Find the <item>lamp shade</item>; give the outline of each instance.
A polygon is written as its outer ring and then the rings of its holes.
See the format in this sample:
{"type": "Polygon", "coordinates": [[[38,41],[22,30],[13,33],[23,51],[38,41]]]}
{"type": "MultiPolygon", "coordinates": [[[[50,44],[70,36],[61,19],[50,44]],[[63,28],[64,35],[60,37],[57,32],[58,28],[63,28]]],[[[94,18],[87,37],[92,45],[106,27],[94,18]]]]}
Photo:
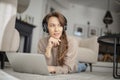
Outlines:
{"type": "Polygon", "coordinates": [[[113,23],[113,19],[110,11],[108,10],[105,15],[103,21],[105,24],[112,24],[113,23]]]}

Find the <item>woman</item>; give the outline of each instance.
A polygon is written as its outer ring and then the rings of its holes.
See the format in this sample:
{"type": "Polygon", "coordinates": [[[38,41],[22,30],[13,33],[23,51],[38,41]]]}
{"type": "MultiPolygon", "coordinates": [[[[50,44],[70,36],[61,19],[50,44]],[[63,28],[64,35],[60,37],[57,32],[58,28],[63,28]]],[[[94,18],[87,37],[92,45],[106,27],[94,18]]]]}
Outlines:
{"type": "Polygon", "coordinates": [[[67,22],[66,18],[60,13],[56,12],[52,12],[45,16],[42,23],[43,27],[43,31],[47,32],[49,35],[49,37],[45,37],[45,38],[39,40],[38,47],[38,53],[44,53],[44,55],[45,55],[48,66],[48,68],[49,72],[54,73],[60,73],[62,74],[67,73],[80,72],[86,69],[86,66],[83,64],[78,64],[78,62],[76,58],[77,56],[77,45],[76,41],[72,38],[67,36],[65,30],[66,30],[67,22]]]}

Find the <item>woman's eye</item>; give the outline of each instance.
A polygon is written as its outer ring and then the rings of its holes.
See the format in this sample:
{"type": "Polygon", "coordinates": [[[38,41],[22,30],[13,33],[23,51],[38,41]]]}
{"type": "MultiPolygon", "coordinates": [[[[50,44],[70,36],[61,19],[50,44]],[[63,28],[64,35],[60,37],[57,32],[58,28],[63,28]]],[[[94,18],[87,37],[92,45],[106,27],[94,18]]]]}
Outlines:
{"type": "Polygon", "coordinates": [[[57,25],[60,27],[62,27],[62,25],[57,25]]]}
{"type": "Polygon", "coordinates": [[[53,23],[51,26],[50,24],[50,27],[54,27],[53,23]]]}
{"type": "Polygon", "coordinates": [[[56,25],[52,24],[48,26],[53,27],[62,27],[62,25],[58,24],[60,25],[56,25]]]}

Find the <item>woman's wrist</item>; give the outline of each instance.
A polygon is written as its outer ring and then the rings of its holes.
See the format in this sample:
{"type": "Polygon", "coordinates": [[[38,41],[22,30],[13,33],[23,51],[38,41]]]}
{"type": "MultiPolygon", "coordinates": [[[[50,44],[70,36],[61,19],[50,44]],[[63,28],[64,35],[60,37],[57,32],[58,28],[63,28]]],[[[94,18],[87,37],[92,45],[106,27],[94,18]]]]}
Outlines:
{"type": "Polygon", "coordinates": [[[51,50],[52,48],[52,46],[48,46],[47,45],[46,50],[51,50]]]}
{"type": "Polygon", "coordinates": [[[51,56],[51,49],[53,49],[49,46],[47,46],[46,49],[46,53],[45,54],[47,58],[50,58],[51,56]]]}

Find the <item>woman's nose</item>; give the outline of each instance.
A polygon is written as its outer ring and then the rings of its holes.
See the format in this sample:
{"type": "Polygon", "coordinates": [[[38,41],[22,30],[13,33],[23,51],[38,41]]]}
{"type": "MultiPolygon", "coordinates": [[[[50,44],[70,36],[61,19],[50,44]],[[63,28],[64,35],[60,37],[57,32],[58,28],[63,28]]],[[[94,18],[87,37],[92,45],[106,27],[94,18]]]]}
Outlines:
{"type": "Polygon", "coordinates": [[[55,31],[58,31],[59,30],[57,26],[55,27],[55,31]]]}

